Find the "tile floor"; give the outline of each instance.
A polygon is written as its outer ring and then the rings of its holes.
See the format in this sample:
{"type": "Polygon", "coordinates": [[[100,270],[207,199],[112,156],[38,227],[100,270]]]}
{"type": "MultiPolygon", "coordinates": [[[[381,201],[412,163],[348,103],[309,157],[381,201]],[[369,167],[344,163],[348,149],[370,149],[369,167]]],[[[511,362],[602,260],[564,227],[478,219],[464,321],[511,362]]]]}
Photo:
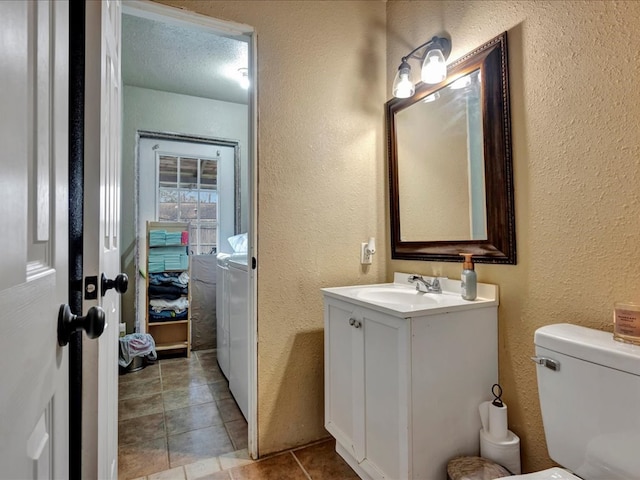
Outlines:
{"type": "Polygon", "coordinates": [[[335,453],[335,440],[327,440],[255,461],[250,459],[247,450],[247,424],[229,392],[228,384],[218,367],[214,350],[193,352],[191,358],[164,359],[140,371],[119,376],[119,480],[358,480],[357,474],[335,453]]]}
{"type": "Polygon", "coordinates": [[[318,443],[285,452],[256,461],[249,460],[246,449],[228,454],[187,465],[174,468],[144,477],[140,477],[134,480],[359,480],[356,473],[335,453],[335,440],[326,440],[318,443]]]}
{"type": "Polygon", "coordinates": [[[224,454],[240,451],[240,458],[247,447],[247,424],[228,389],[228,383],[219,368],[214,350],[192,352],[191,357],[163,359],[137,372],[119,376],[119,479],[130,479],[214,458],[224,454]]]}

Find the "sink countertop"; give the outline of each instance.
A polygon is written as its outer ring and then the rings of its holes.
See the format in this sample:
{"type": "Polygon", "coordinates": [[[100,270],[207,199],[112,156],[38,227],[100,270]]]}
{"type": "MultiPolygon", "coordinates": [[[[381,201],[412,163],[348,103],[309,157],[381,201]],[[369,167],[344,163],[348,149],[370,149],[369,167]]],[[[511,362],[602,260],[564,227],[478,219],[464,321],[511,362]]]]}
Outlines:
{"type": "MultiPolygon", "coordinates": [[[[440,278],[443,294],[416,292],[415,285],[408,282],[409,274],[401,273],[394,273],[394,283],[389,283],[325,288],[321,289],[324,295],[356,304],[398,317],[404,318],[438,314],[450,312],[495,306],[499,305],[498,294],[498,286],[489,284],[477,283],[477,298],[472,301],[462,299],[460,293],[460,280],[444,279],[440,278]]],[[[435,277],[423,277],[430,281],[435,277]]]]}

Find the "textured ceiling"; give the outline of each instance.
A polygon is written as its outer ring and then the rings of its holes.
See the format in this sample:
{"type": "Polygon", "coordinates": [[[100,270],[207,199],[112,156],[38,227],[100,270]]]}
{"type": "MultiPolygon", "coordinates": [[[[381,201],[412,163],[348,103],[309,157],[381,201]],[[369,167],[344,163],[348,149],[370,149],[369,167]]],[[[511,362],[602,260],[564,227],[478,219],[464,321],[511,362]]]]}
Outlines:
{"type": "Polygon", "coordinates": [[[248,102],[247,90],[243,90],[238,83],[238,68],[248,68],[248,46],[246,42],[217,35],[205,30],[164,23],[132,15],[123,15],[122,32],[122,81],[126,85],[244,104],[248,102]]]}

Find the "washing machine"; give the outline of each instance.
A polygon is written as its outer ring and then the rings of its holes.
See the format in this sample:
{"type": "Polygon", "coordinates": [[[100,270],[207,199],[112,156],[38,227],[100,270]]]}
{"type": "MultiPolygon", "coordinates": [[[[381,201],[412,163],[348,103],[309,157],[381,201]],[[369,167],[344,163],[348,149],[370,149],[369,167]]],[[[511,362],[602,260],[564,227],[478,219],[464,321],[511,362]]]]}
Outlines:
{"type": "Polygon", "coordinates": [[[229,379],[230,336],[229,335],[229,270],[228,265],[230,254],[226,253],[217,253],[217,276],[216,299],[216,328],[217,350],[217,358],[220,368],[227,379],[229,379]]]}
{"type": "Polygon", "coordinates": [[[229,358],[229,388],[245,418],[248,419],[248,403],[249,381],[250,376],[249,367],[249,283],[248,258],[246,253],[237,253],[230,256],[228,262],[229,328],[230,349],[229,358]]]}

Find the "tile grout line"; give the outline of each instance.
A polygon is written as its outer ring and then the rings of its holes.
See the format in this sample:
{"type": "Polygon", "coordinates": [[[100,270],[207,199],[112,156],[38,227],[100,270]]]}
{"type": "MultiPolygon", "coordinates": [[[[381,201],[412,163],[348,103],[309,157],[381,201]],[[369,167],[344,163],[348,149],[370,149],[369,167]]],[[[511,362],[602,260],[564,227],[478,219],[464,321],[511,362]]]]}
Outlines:
{"type": "Polygon", "coordinates": [[[223,428],[224,428],[228,438],[234,449],[234,451],[237,450],[235,442],[230,433],[228,428],[227,427],[226,422],[223,422],[223,428]]]}
{"type": "MultiPolygon", "coordinates": [[[[169,435],[167,425],[167,417],[165,405],[165,396],[164,381],[162,373],[162,368],[160,360],[158,360],[158,365],[160,378],[161,388],[162,403],[163,415],[163,424],[165,435],[165,446],[166,450],[167,462],[169,469],[171,469],[171,459],[169,449],[169,435]]],[[[185,474],[186,479],[186,471],[185,474]]]]}
{"type": "MultiPolygon", "coordinates": [[[[169,469],[181,467],[185,480],[188,476],[186,468],[187,465],[183,465],[172,467],[170,463],[169,446],[168,437],[170,436],[167,426],[167,410],[164,402],[165,388],[162,372],[162,368],[159,359],[158,364],[158,374],[160,382],[160,392],[162,400],[162,411],[164,423],[164,435],[166,448],[167,462],[169,466],[169,469]]],[[[212,390],[208,381],[205,385],[212,394],[212,402],[216,407],[216,408],[220,413],[219,402],[227,399],[218,399],[212,390]]],[[[225,470],[222,466],[220,456],[210,457],[210,459],[215,459],[215,460],[220,469],[219,471],[226,471],[233,480],[233,476],[231,470],[237,467],[231,467],[225,470]]],[[[235,450],[233,451],[238,451],[234,441],[224,420],[223,420],[221,415],[222,424],[232,445],[235,450]]],[[[200,368],[204,368],[200,362],[199,356],[195,353],[196,360],[200,366],[200,368]]],[[[165,472],[163,471],[159,472],[155,472],[153,475],[165,472]]],[[[148,475],[141,478],[148,480],[148,475]]],[[[309,475],[305,471],[305,475],[310,479],[309,475]]],[[[215,381],[210,383],[217,383],[215,381]]],[[[186,407],[192,406],[191,404],[186,407]]]]}
{"type": "MultiPolygon", "coordinates": [[[[161,383],[163,395],[163,407],[165,423],[166,442],[167,448],[167,454],[169,457],[169,440],[168,442],[169,433],[166,422],[166,410],[164,407],[164,384],[165,383],[161,383]]],[[[204,384],[208,388],[212,395],[212,399],[218,413],[220,413],[219,406],[217,400],[213,394],[213,392],[209,386],[208,382],[204,384]]],[[[225,431],[233,448],[236,448],[232,438],[227,429],[221,414],[220,418],[223,423],[222,424],[225,431]]],[[[223,471],[222,464],[218,456],[213,457],[209,457],[215,459],[216,462],[220,469],[219,471],[223,471]]],[[[198,356],[195,352],[192,352],[199,367],[205,369],[200,362],[199,354],[198,356]]],[[[183,464],[184,477],[187,478],[186,466],[183,464]]],[[[162,371],[160,371],[161,381],[162,382],[162,371]]],[[[192,405],[188,405],[186,408],[194,406],[192,405]]],[[[199,430],[197,428],[189,431],[199,430]]],[[[169,461],[169,466],[171,469],[171,465],[169,461]]]]}
{"type": "Polygon", "coordinates": [[[312,443],[305,444],[301,446],[295,447],[290,450],[293,451],[293,452],[324,443],[325,442],[330,441],[334,438],[330,436],[325,438],[311,442],[312,443]]]}
{"type": "Polygon", "coordinates": [[[312,480],[311,476],[310,475],[306,470],[302,464],[294,453],[294,451],[290,451],[290,453],[293,457],[294,459],[308,479],[308,480],[312,480]]]}

